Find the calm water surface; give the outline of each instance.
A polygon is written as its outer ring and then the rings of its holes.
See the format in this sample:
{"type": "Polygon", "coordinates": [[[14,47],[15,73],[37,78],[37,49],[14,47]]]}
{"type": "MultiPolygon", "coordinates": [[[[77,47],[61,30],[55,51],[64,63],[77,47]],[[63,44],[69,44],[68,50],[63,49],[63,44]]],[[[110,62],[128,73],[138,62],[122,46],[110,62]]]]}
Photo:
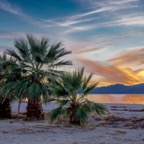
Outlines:
{"type": "MultiPolygon", "coordinates": [[[[101,95],[99,94],[95,94],[93,95],[89,95],[88,98],[89,100],[99,103],[103,103],[118,104],[144,104],[144,94],[138,95],[140,94],[134,95],[136,94],[132,95],[133,94],[129,95],[125,95],[113,94],[105,94],[101,95]]],[[[47,105],[43,104],[43,109],[45,110],[49,110],[53,109],[57,107],[57,105],[53,103],[48,103],[47,105]]],[[[12,111],[15,112],[19,111],[18,110],[18,102],[16,101],[12,103],[11,102],[12,107],[12,111]]],[[[27,102],[23,102],[21,105],[21,109],[20,110],[21,112],[25,112],[26,110],[27,102]]]]}
{"type": "Polygon", "coordinates": [[[144,104],[144,94],[91,94],[93,95],[89,95],[88,98],[90,100],[95,102],[104,103],[113,103],[117,104],[115,103],[122,104],[144,104]]]}

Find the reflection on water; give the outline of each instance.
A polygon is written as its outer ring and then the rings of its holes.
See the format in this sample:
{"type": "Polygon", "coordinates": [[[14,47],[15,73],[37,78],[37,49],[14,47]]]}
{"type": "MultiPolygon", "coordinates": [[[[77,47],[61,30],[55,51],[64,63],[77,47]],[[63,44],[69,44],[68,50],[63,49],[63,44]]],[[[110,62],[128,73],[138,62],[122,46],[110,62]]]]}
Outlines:
{"type": "Polygon", "coordinates": [[[95,102],[104,103],[112,103],[127,104],[144,104],[144,94],[125,94],[127,95],[123,94],[124,95],[120,94],[91,94],[93,95],[89,95],[88,98],[90,100],[95,102]]]}

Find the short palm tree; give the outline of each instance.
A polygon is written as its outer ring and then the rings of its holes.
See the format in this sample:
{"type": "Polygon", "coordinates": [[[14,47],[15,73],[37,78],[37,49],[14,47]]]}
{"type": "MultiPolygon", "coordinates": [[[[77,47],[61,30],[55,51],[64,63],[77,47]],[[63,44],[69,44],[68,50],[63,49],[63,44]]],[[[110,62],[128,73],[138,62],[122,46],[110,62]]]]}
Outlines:
{"type": "Polygon", "coordinates": [[[51,98],[52,101],[57,101],[59,105],[59,107],[51,111],[49,115],[49,121],[52,122],[56,120],[62,116],[68,116],[69,118],[70,123],[80,125],[86,122],[87,122],[88,119],[91,112],[95,111],[98,115],[102,115],[107,113],[108,111],[106,107],[104,105],[92,102],[87,99],[87,95],[96,87],[97,83],[90,83],[92,76],[92,74],[90,74],[87,78],[84,74],[84,68],[81,68],[83,69],[77,71],[77,70],[71,73],[66,72],[66,73],[62,75],[61,79],[60,84],[55,87],[55,96],[52,100],[51,98]],[[81,90],[80,94],[77,93],[81,90]]]}
{"type": "MultiPolygon", "coordinates": [[[[0,56],[0,90],[2,86],[3,87],[4,84],[12,81],[16,80],[16,79],[18,76],[19,71],[14,71],[15,67],[17,67],[16,61],[15,61],[11,58],[6,56],[6,54],[4,54],[0,56]],[[12,72],[16,74],[10,75],[12,72]]],[[[13,95],[9,94],[11,95],[6,95],[4,92],[3,94],[1,90],[0,92],[0,118],[10,118],[12,117],[11,104],[10,106],[11,101],[15,100],[16,99],[13,95]]]]}
{"type": "MultiPolygon", "coordinates": [[[[28,118],[32,118],[43,119],[42,98],[44,99],[48,98],[51,94],[52,82],[59,77],[59,75],[63,72],[60,72],[57,68],[61,66],[70,65],[72,63],[68,60],[60,59],[62,58],[66,55],[71,53],[72,52],[68,51],[64,48],[63,48],[61,43],[51,44],[53,45],[50,44],[48,39],[43,37],[40,40],[35,38],[33,35],[27,35],[25,40],[24,38],[15,40],[15,50],[7,50],[6,53],[11,57],[16,60],[20,73],[20,77],[16,80],[9,83],[7,83],[3,86],[2,91],[8,94],[10,93],[17,96],[17,97],[21,99],[24,98],[28,98],[27,112],[27,116],[28,118]]],[[[13,73],[10,74],[13,75],[13,73]]]]}

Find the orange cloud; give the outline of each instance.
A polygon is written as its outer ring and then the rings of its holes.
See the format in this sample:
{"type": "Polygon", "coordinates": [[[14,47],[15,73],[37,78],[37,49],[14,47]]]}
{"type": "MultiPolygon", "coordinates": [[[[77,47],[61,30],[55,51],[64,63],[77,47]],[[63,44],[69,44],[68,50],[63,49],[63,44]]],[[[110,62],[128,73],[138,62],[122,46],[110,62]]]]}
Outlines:
{"type": "Polygon", "coordinates": [[[127,50],[123,51],[120,55],[119,53],[119,56],[116,57],[109,60],[109,62],[111,62],[118,65],[124,65],[126,64],[131,65],[129,64],[133,65],[137,65],[144,64],[144,48],[142,48],[140,49],[127,50]]]}
{"type": "Polygon", "coordinates": [[[144,80],[142,80],[142,75],[139,73],[144,73],[144,70],[134,71],[133,70],[129,68],[125,68],[120,66],[114,65],[110,65],[95,61],[93,61],[79,57],[77,57],[77,59],[81,64],[85,66],[87,71],[92,72],[100,77],[101,77],[101,84],[104,85],[110,83],[108,84],[121,83],[128,85],[136,84],[138,83],[142,83],[144,80]]]}

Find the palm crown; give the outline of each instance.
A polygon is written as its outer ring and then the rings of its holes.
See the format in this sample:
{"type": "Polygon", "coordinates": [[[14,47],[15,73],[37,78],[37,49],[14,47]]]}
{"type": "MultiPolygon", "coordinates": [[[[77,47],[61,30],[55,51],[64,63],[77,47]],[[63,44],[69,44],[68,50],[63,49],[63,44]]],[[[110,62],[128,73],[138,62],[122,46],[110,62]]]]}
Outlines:
{"type": "MultiPolygon", "coordinates": [[[[44,96],[49,94],[50,84],[48,89],[48,82],[54,80],[53,78],[59,76],[60,72],[55,69],[56,68],[63,65],[69,65],[72,63],[69,61],[61,60],[62,57],[66,55],[71,53],[72,52],[66,50],[63,48],[61,43],[59,43],[51,45],[50,46],[49,41],[47,38],[43,38],[40,40],[36,39],[35,37],[31,35],[27,35],[27,39],[19,39],[15,40],[15,46],[16,50],[7,50],[7,52],[6,53],[16,60],[18,66],[21,74],[21,79],[16,78],[18,79],[17,80],[6,84],[3,90],[4,90],[11,93],[11,92],[15,93],[20,97],[26,96],[27,95],[33,99],[34,99],[42,95],[44,96]]],[[[13,74],[12,72],[11,75],[13,74]]]]}
{"type": "MultiPolygon", "coordinates": [[[[58,67],[66,65],[71,65],[71,61],[62,59],[63,57],[64,56],[71,53],[71,51],[67,51],[62,45],[61,43],[51,44],[50,43],[48,39],[43,37],[40,40],[31,35],[27,35],[25,39],[16,39],[14,45],[15,45],[15,49],[11,50],[10,49],[6,51],[6,55],[9,55],[13,61],[15,65],[11,70],[11,66],[9,69],[9,72],[7,76],[14,78],[15,77],[16,78],[10,81],[5,81],[5,82],[1,88],[2,93],[4,93],[8,96],[10,95],[14,95],[21,99],[27,97],[29,101],[28,105],[33,103],[34,105],[36,110],[38,106],[34,104],[39,103],[42,95],[43,99],[48,99],[51,94],[52,88],[52,84],[55,79],[58,79],[62,71],[61,72],[56,68],[58,67]]],[[[27,111],[31,112],[33,108],[30,106],[27,111]]],[[[36,114],[36,115],[42,110],[38,110],[40,111],[34,113],[36,114]]],[[[41,107],[42,107],[42,104],[40,103],[41,107]]],[[[10,62],[12,62],[11,59],[10,62]]],[[[28,115],[31,116],[31,114],[28,115]]]]}

